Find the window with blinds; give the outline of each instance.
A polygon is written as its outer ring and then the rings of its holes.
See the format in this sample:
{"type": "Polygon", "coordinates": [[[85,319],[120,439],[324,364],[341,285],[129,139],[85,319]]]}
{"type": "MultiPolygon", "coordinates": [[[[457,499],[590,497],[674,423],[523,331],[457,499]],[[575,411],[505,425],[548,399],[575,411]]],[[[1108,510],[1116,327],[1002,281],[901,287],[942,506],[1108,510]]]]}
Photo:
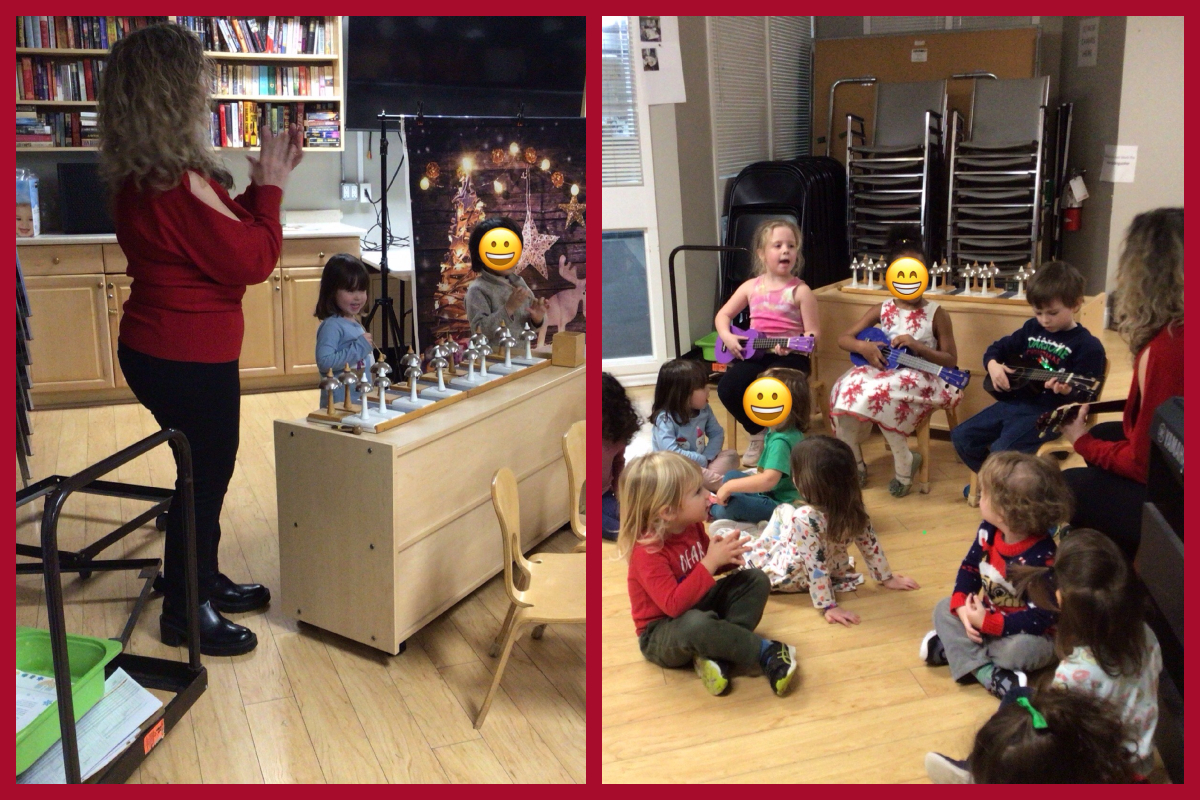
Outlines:
{"type": "Polygon", "coordinates": [[[643,181],[635,86],[628,31],[627,17],[604,17],[602,27],[602,186],[622,186],[641,185],[643,181]]]}
{"type": "Polygon", "coordinates": [[[735,16],[709,18],[709,50],[713,105],[714,133],[718,178],[723,179],[734,177],[748,164],[761,160],[794,158],[809,153],[811,138],[811,78],[812,18],[735,16]]]}
{"type": "Polygon", "coordinates": [[[955,16],[873,16],[864,18],[864,34],[893,34],[909,32],[928,32],[958,29],[999,29],[1030,26],[1034,24],[1033,17],[1000,17],[978,16],[971,17],[955,16]]]}
{"type": "Polygon", "coordinates": [[[1027,27],[1033,25],[1033,18],[1029,16],[1020,17],[978,16],[957,16],[952,18],[952,28],[957,29],[999,29],[1006,28],[1027,27]]]}

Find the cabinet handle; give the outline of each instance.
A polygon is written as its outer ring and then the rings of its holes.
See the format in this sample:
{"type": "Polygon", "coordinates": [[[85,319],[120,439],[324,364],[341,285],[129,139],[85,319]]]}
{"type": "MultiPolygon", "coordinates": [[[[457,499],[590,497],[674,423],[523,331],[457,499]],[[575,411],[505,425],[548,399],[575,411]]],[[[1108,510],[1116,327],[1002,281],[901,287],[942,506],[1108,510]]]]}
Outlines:
{"type": "Polygon", "coordinates": [[[60,263],[61,259],[57,256],[52,257],[52,263],[56,265],[60,263]]]}
{"type": "Polygon", "coordinates": [[[118,313],[116,309],[110,308],[108,310],[109,315],[115,315],[118,313]]]}
{"type": "Polygon", "coordinates": [[[108,287],[110,290],[114,288],[114,284],[112,282],[108,282],[108,287]]]}
{"type": "Polygon", "coordinates": [[[108,293],[107,297],[110,299],[114,298],[114,296],[111,292],[109,293],[108,293]]]}
{"type": "Polygon", "coordinates": [[[285,275],[284,278],[284,280],[290,280],[290,275],[285,275]]]}
{"type": "Polygon", "coordinates": [[[105,282],[101,281],[97,284],[99,286],[97,287],[103,289],[104,287],[104,283],[105,282]]]}
{"type": "Polygon", "coordinates": [[[325,252],[319,252],[318,255],[318,260],[323,260],[325,256],[325,252]]]}

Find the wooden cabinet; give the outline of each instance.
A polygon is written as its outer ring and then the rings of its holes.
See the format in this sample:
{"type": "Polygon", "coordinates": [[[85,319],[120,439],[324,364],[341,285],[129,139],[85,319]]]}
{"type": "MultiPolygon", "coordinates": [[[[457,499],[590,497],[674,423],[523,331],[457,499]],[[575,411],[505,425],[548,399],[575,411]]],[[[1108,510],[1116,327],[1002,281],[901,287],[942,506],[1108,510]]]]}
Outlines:
{"type": "Polygon", "coordinates": [[[33,338],[30,342],[32,392],[108,389],[114,388],[113,353],[104,275],[98,274],[36,276],[26,277],[26,283],[32,315],[33,338]]]}
{"type": "Polygon", "coordinates": [[[285,374],[285,336],[283,332],[282,280],[281,270],[277,268],[266,282],[248,287],[242,301],[242,308],[244,319],[244,332],[239,365],[241,377],[271,377],[285,374]]]}
{"type": "Polygon", "coordinates": [[[314,376],[314,387],[318,381],[315,351],[316,332],[320,321],[313,315],[318,300],[322,267],[304,268],[283,268],[283,299],[284,333],[286,363],[285,370],[287,374],[308,374],[314,376]]]}
{"type": "Polygon", "coordinates": [[[30,276],[72,275],[95,274],[104,272],[101,245],[56,245],[34,246],[18,246],[18,252],[24,275],[30,276]]]}
{"type": "Polygon", "coordinates": [[[123,314],[124,303],[129,297],[129,290],[133,279],[125,275],[116,275],[110,274],[106,276],[106,298],[113,363],[114,379],[115,387],[127,387],[117,356],[117,347],[120,321],[123,314]]]}

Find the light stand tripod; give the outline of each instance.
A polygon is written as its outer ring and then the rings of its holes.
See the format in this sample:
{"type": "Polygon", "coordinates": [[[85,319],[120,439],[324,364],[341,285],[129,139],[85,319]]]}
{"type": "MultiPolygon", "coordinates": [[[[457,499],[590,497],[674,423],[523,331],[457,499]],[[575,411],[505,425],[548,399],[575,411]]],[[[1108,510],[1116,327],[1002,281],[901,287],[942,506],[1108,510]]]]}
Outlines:
{"type": "MultiPolygon", "coordinates": [[[[403,121],[403,115],[381,113],[377,115],[380,125],[381,214],[380,294],[375,300],[363,326],[369,330],[377,311],[381,313],[381,340],[377,346],[391,364],[399,364],[404,352],[404,336],[389,293],[389,273],[388,185],[387,158],[388,149],[387,126],[389,121],[403,121]],[[388,346],[393,340],[395,345],[388,346]]],[[[416,311],[414,307],[413,312],[414,329],[416,311]]]]}

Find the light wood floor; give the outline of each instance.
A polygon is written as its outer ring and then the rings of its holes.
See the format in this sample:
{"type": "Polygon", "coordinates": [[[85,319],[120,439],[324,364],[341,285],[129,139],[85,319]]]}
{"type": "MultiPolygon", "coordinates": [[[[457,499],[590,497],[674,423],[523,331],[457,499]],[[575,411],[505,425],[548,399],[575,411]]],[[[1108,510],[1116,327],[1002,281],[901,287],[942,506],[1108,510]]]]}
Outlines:
{"type": "MultiPolygon", "coordinates": [[[[482,732],[471,725],[492,678],[496,660],[486,655],[509,605],[499,576],[456,605],[409,640],[407,651],[395,658],[289,619],[273,608],[232,618],[256,631],[260,643],[253,653],[233,658],[203,658],[209,674],[209,689],[132,777],[142,783],[303,782],[583,782],[585,778],[584,626],[550,626],[541,640],[519,639],[482,732]]],[[[240,452],[222,516],[221,567],[233,579],[279,586],[272,420],[306,415],[317,394],[315,390],[243,396],[240,452]]],[[[158,430],[150,414],[137,404],[34,412],[34,478],[71,474],[158,430]]],[[[132,573],[97,573],[86,582],[68,576],[64,584],[68,631],[103,637],[119,635],[138,589],[132,573]]],[[[61,526],[60,546],[74,550],[145,509],[144,503],[79,495],[69,501],[61,526]]],[[[165,446],[121,468],[112,480],[171,487],[175,466],[165,446]]],[[[166,648],[157,637],[159,600],[152,600],[129,642],[132,653],[185,660],[186,648],[166,648]]],[[[22,576],[16,586],[16,624],[47,627],[40,576],[22,576]]],[[[162,536],[148,527],[135,532],[105,554],[113,557],[162,557],[162,536]]],[[[37,543],[41,503],[35,502],[17,512],[18,542],[37,543]]],[[[577,542],[568,529],[551,536],[539,549],[568,552],[577,542]]]]}
{"type": "MultiPolygon", "coordinates": [[[[967,506],[961,492],[969,477],[947,440],[931,441],[931,494],[894,499],[885,488],[893,473],[891,456],[878,433],[863,447],[870,475],[865,501],[893,571],[915,578],[922,587],[914,592],[891,592],[869,580],[855,593],[838,595],[839,604],[860,615],[862,623],[851,628],[826,624],[806,594],[772,594],[758,630],[762,635],[795,644],[798,654],[798,676],[788,697],[776,698],[762,676],[737,676],[728,696],[709,697],[691,669],[664,670],[642,659],[629,610],[625,562],[616,559],[613,544],[604,544],[602,617],[603,703],[603,773],[605,782],[927,782],[922,759],[930,749],[965,758],[978,727],[996,710],[996,702],[980,685],[957,686],[946,668],[927,668],[917,655],[920,638],[930,628],[933,605],[951,592],[956,572],[979,521],[978,510],[967,506]]],[[[1128,349],[1108,331],[1103,338],[1112,365],[1103,400],[1125,397],[1130,377],[1128,349]]],[[[630,391],[643,414],[648,409],[652,387],[630,391]]]]}

